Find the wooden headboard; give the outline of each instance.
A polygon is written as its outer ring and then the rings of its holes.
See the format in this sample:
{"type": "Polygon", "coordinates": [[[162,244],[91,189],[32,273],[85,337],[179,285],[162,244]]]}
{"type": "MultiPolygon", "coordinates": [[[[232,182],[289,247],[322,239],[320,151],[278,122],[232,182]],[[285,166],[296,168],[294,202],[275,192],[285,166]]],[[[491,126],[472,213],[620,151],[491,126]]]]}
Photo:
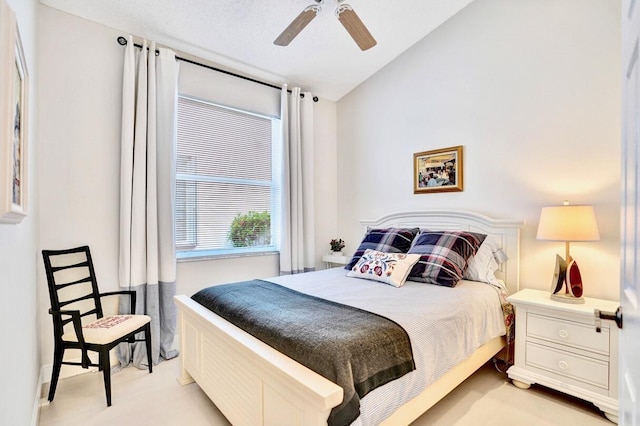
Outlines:
{"type": "Polygon", "coordinates": [[[493,219],[478,213],[461,210],[435,209],[392,213],[375,220],[361,220],[361,224],[365,227],[416,227],[433,230],[468,231],[486,234],[497,241],[503,252],[508,256],[508,260],[500,265],[500,269],[496,273],[497,277],[505,282],[509,295],[517,292],[519,288],[519,265],[520,229],[524,224],[524,220],[506,219],[493,219]]]}

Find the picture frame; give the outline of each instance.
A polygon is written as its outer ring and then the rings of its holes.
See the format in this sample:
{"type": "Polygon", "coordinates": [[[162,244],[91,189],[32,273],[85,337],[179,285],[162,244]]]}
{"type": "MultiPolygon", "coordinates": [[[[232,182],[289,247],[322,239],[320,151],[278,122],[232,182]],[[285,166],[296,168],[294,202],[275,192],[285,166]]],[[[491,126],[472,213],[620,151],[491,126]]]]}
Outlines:
{"type": "Polygon", "coordinates": [[[420,194],[444,192],[454,192],[463,191],[463,146],[452,147],[414,153],[413,157],[414,169],[414,194],[420,194]]]}
{"type": "Polygon", "coordinates": [[[0,87],[0,223],[18,224],[27,216],[28,209],[28,100],[29,75],[15,14],[4,0],[0,0],[0,74],[9,78],[3,78],[0,87]]]}

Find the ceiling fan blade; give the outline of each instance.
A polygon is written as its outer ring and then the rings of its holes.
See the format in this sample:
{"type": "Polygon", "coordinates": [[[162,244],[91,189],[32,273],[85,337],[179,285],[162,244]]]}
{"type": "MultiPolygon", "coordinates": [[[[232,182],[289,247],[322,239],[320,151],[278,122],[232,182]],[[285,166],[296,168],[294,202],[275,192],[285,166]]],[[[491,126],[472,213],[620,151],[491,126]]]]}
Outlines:
{"type": "Polygon", "coordinates": [[[274,45],[287,46],[317,15],[321,9],[319,5],[311,5],[304,9],[274,41],[274,45]]]}
{"type": "Polygon", "coordinates": [[[363,52],[375,46],[377,43],[351,6],[348,4],[340,4],[336,10],[336,14],[339,20],[344,27],[363,52]]]}

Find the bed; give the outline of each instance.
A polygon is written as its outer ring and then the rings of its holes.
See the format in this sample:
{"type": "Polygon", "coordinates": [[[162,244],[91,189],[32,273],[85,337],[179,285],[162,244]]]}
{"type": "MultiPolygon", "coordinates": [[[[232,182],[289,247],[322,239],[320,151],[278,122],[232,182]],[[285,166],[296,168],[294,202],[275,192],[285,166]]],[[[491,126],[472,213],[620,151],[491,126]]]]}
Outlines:
{"type": "MultiPolygon", "coordinates": [[[[178,294],[175,298],[178,310],[181,357],[179,383],[186,384],[195,381],[233,425],[325,425],[332,409],[342,402],[344,389],[281,353],[210,311],[187,296],[178,294]]],[[[384,424],[390,425],[407,424],[413,421],[504,348],[506,340],[503,335],[494,335],[472,347],[471,351],[441,371],[437,371],[418,386],[414,376],[422,374],[424,362],[416,358],[416,370],[369,393],[361,402],[361,414],[353,425],[384,424]]],[[[469,211],[429,210],[390,214],[379,219],[362,221],[363,231],[369,228],[400,228],[417,227],[421,229],[475,232],[485,234],[497,245],[508,260],[501,264],[495,274],[505,285],[509,295],[518,289],[519,230],[524,222],[517,220],[493,219],[469,211]]],[[[280,277],[268,280],[275,283],[342,303],[361,303],[361,309],[375,308],[375,302],[359,301],[357,297],[341,295],[326,289],[323,283],[329,280],[350,280],[356,287],[371,285],[368,281],[345,277],[345,269],[334,269],[295,277],[280,277]]],[[[465,281],[454,288],[461,292],[489,285],[465,281]]],[[[412,291],[423,284],[407,282],[405,292],[412,291]]],[[[390,291],[389,286],[378,284],[375,291],[390,291]]],[[[436,287],[435,293],[447,291],[436,287]]]]}

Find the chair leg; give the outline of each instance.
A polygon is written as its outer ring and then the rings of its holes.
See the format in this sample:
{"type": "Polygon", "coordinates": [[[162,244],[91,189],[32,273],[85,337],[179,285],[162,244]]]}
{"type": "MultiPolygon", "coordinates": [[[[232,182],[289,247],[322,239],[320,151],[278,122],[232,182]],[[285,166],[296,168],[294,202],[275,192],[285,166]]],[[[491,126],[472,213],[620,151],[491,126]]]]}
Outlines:
{"type": "Polygon", "coordinates": [[[148,361],[149,373],[152,373],[153,368],[152,365],[152,353],[151,336],[150,323],[147,323],[144,330],[147,356],[148,361]]]}
{"type": "Polygon", "coordinates": [[[107,406],[111,406],[111,390],[110,369],[110,365],[109,350],[106,346],[101,349],[100,356],[100,361],[99,363],[103,373],[105,392],[106,394],[107,406]]]}
{"type": "Polygon", "coordinates": [[[52,375],[49,389],[48,398],[49,402],[53,401],[59,377],[60,372],[64,353],[64,349],[59,346],[61,345],[55,345],[52,375]]]}

